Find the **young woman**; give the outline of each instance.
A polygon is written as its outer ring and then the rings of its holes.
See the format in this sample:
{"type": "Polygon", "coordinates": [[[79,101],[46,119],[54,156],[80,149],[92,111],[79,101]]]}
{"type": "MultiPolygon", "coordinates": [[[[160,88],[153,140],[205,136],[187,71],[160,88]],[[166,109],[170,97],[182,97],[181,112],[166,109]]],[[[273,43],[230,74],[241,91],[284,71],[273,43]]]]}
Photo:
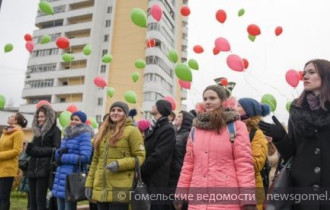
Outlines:
{"type": "MultiPolygon", "coordinates": [[[[328,152],[330,148],[330,143],[329,139],[330,133],[330,61],[318,59],[307,62],[304,69],[303,79],[304,85],[304,90],[300,96],[292,102],[290,109],[290,113],[288,125],[288,134],[278,120],[273,116],[274,124],[263,122],[260,123],[260,127],[266,135],[272,137],[272,140],[282,157],[286,161],[292,157],[291,171],[293,186],[304,190],[304,193],[308,193],[312,194],[319,193],[324,189],[330,188],[330,153],[328,152]]],[[[329,203],[325,204],[318,201],[312,202],[307,205],[305,204],[295,205],[293,209],[330,209],[329,203]]]]}
{"type": "Polygon", "coordinates": [[[261,104],[254,99],[250,98],[242,98],[238,100],[238,104],[236,109],[240,116],[242,121],[246,124],[249,134],[251,145],[255,174],[256,186],[257,192],[258,210],[263,210],[263,204],[265,197],[265,193],[264,188],[269,188],[269,183],[263,183],[268,181],[263,179],[262,175],[261,177],[261,172],[266,162],[267,155],[268,151],[268,142],[263,132],[259,129],[258,124],[262,118],[270,113],[270,109],[268,105],[261,104]]]}
{"type": "MultiPolygon", "coordinates": [[[[226,200],[228,201],[217,200],[213,203],[206,199],[206,196],[210,196],[211,192],[214,194],[220,193],[231,193],[227,191],[232,188],[231,192],[235,194],[237,189],[242,193],[254,193],[255,183],[253,160],[248,132],[244,123],[238,120],[240,116],[234,111],[224,111],[222,104],[227,98],[226,91],[222,86],[216,85],[211,85],[206,88],[203,93],[203,101],[202,110],[198,110],[198,114],[194,121],[195,128],[188,139],[187,145],[187,149],[176,192],[179,195],[187,195],[188,192],[194,196],[198,193],[202,193],[205,200],[198,201],[195,196],[192,200],[188,200],[188,209],[235,209],[240,210],[242,205],[244,210],[251,209],[255,209],[256,200],[243,199],[239,201],[235,200],[226,200]],[[228,131],[227,124],[234,122],[236,134],[233,144],[231,141],[230,134],[228,131]]],[[[175,202],[176,209],[181,209],[183,202],[175,202]]]]}
{"type": "Polygon", "coordinates": [[[32,124],[34,135],[32,142],[27,145],[26,152],[30,157],[30,159],[26,175],[29,181],[30,210],[43,210],[47,208],[46,198],[49,185],[49,172],[51,165],[51,159],[56,149],[59,148],[61,140],[61,132],[56,125],[56,115],[55,110],[48,105],[43,105],[36,110],[32,124]]]}
{"type": "Polygon", "coordinates": [[[23,149],[24,135],[22,129],[26,127],[27,123],[28,123],[24,116],[20,113],[15,113],[9,117],[7,122],[9,126],[3,129],[3,132],[0,139],[0,210],[10,210],[10,195],[14,178],[17,176],[18,168],[18,160],[19,156],[23,149]]]}
{"type": "Polygon", "coordinates": [[[145,158],[145,151],[141,134],[139,130],[133,124],[132,119],[127,116],[129,109],[127,104],[119,101],[112,104],[109,111],[109,115],[101,127],[97,136],[94,141],[94,154],[86,183],[86,189],[85,194],[88,199],[97,201],[98,210],[109,210],[113,209],[118,210],[127,210],[128,206],[129,190],[131,190],[133,184],[135,164],[135,157],[139,158],[139,163],[142,164],[145,158]]]}
{"type": "Polygon", "coordinates": [[[89,125],[85,124],[87,117],[85,113],[81,111],[76,112],[72,113],[70,126],[66,127],[64,131],[64,137],[61,142],[61,148],[56,150],[55,157],[57,165],[58,166],[56,171],[52,194],[57,200],[58,210],[72,210],[76,209],[77,202],[72,202],[65,200],[66,196],[66,176],[73,173],[80,171],[79,166],[86,170],[86,164],[89,164],[91,156],[92,150],[91,138],[93,137],[94,133],[89,125]]]}

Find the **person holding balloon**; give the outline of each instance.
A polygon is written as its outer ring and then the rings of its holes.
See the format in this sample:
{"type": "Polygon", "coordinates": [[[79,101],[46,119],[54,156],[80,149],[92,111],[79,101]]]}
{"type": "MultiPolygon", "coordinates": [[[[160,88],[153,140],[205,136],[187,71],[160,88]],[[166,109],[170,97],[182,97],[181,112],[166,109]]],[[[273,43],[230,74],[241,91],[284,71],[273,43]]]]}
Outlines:
{"type": "Polygon", "coordinates": [[[268,180],[264,180],[261,174],[261,172],[266,162],[268,151],[268,142],[263,132],[259,129],[258,124],[260,122],[261,118],[269,114],[271,110],[267,104],[261,104],[254,99],[250,98],[242,98],[238,100],[238,104],[236,109],[240,116],[242,121],[246,124],[249,134],[251,145],[255,174],[256,186],[257,192],[258,210],[263,210],[263,202],[265,198],[265,191],[267,192],[269,185],[268,180]]]}
{"type": "Polygon", "coordinates": [[[56,124],[56,114],[54,109],[50,106],[45,104],[39,107],[35,112],[32,124],[32,128],[34,135],[32,142],[28,143],[26,150],[26,154],[30,156],[30,159],[27,170],[26,175],[29,181],[30,199],[31,204],[30,205],[30,210],[41,210],[46,209],[47,204],[46,199],[47,192],[50,182],[49,178],[50,176],[49,172],[51,165],[51,159],[53,156],[56,149],[59,148],[61,141],[61,132],[56,124]]]}
{"type": "Polygon", "coordinates": [[[17,112],[10,116],[7,122],[8,126],[3,129],[3,132],[0,138],[0,210],[10,210],[10,195],[14,179],[17,175],[18,169],[18,164],[19,156],[23,149],[24,135],[22,129],[26,127],[28,122],[25,118],[21,113],[17,112]]]}
{"type": "Polygon", "coordinates": [[[81,168],[86,171],[86,165],[90,163],[91,156],[92,152],[92,148],[91,139],[94,135],[94,132],[89,125],[86,124],[87,117],[85,113],[81,111],[77,111],[73,113],[72,112],[70,125],[64,129],[64,136],[61,142],[60,148],[56,150],[55,154],[55,158],[57,166],[52,192],[52,196],[56,197],[57,199],[58,210],[71,210],[76,209],[77,202],[71,202],[66,200],[66,177],[67,175],[81,171],[81,168]]]}
{"type": "MultiPolygon", "coordinates": [[[[225,88],[219,85],[212,85],[205,88],[203,95],[203,102],[196,108],[197,112],[197,116],[194,120],[192,129],[188,138],[186,152],[179,180],[177,186],[176,193],[178,196],[183,195],[201,193],[205,192],[202,197],[210,196],[211,191],[216,194],[220,193],[233,194],[249,194],[253,197],[255,190],[255,174],[253,164],[253,159],[248,131],[244,123],[240,121],[238,113],[229,109],[225,109],[223,103],[227,98],[225,88]],[[235,129],[235,134],[231,131],[230,127],[235,129]]],[[[193,200],[188,200],[188,209],[233,209],[256,210],[256,201],[252,199],[232,200],[225,201],[216,199],[214,203],[207,200],[198,201],[195,196],[193,200]]],[[[182,209],[183,200],[173,202],[177,210],[182,209]]]]}
{"type": "Polygon", "coordinates": [[[93,143],[94,147],[94,154],[86,182],[85,187],[86,187],[85,194],[88,200],[93,200],[97,202],[97,206],[99,210],[107,210],[111,209],[122,210],[128,210],[129,206],[129,192],[133,185],[135,165],[137,164],[135,157],[139,159],[139,164],[142,164],[145,158],[145,151],[142,136],[138,128],[134,126],[132,118],[128,117],[129,108],[127,104],[123,102],[117,101],[110,106],[109,114],[104,121],[93,143]]]}
{"type": "MultiPolygon", "coordinates": [[[[292,102],[289,112],[288,133],[274,115],[272,118],[275,124],[260,122],[260,127],[266,135],[272,137],[272,141],[285,161],[291,161],[291,170],[292,186],[289,187],[304,189],[303,193],[316,194],[322,192],[322,189],[329,189],[330,185],[330,164],[329,166],[330,155],[329,151],[330,147],[330,143],[329,139],[330,133],[330,62],[322,59],[317,59],[309,61],[305,64],[303,76],[304,89],[300,96],[292,102]]],[[[309,201],[308,206],[301,203],[294,206],[294,209],[329,209],[329,205],[324,204],[319,201],[309,201]]]]}

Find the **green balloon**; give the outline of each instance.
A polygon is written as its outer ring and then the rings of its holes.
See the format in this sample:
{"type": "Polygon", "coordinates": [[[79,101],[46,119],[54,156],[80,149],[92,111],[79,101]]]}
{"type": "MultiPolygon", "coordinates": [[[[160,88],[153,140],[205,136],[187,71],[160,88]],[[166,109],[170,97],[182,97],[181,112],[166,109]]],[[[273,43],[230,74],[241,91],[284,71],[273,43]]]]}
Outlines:
{"type": "Polygon", "coordinates": [[[250,35],[248,35],[248,37],[250,40],[250,41],[254,42],[256,38],[256,36],[250,35]]]}
{"type": "Polygon", "coordinates": [[[62,60],[66,62],[70,62],[74,60],[74,56],[72,54],[66,53],[62,55],[62,60]]]}
{"type": "Polygon", "coordinates": [[[194,59],[189,59],[188,64],[190,68],[195,70],[199,70],[199,66],[198,62],[194,59]]]}
{"type": "Polygon", "coordinates": [[[2,95],[0,95],[0,110],[3,109],[6,103],[6,100],[4,96],[2,95]]]}
{"type": "Polygon", "coordinates": [[[61,125],[63,128],[67,127],[70,123],[71,119],[71,115],[72,113],[68,111],[63,111],[59,116],[59,121],[61,125]]]}
{"type": "Polygon", "coordinates": [[[105,63],[110,63],[112,60],[112,56],[109,54],[105,54],[102,58],[102,62],[105,63]]]}
{"type": "Polygon", "coordinates": [[[244,9],[240,9],[238,12],[238,16],[240,17],[244,15],[245,11],[244,9]]]}
{"type": "Polygon", "coordinates": [[[87,56],[91,54],[91,46],[88,44],[86,44],[83,49],[84,56],[85,55],[87,56]]]}
{"type": "Polygon", "coordinates": [[[125,100],[129,103],[135,104],[137,100],[137,96],[135,92],[133,91],[126,91],[124,95],[125,100]]]}
{"type": "Polygon", "coordinates": [[[39,5],[39,9],[43,12],[49,15],[53,15],[54,14],[53,9],[50,3],[46,1],[42,0],[44,1],[40,1],[39,5]]]}
{"type": "Polygon", "coordinates": [[[270,108],[271,111],[274,112],[276,110],[277,102],[274,96],[270,94],[267,94],[263,95],[263,96],[261,100],[261,103],[266,104],[268,104],[270,108]]]}
{"type": "Polygon", "coordinates": [[[178,78],[184,81],[188,81],[191,82],[192,80],[192,73],[190,69],[187,65],[183,63],[180,63],[176,65],[175,69],[175,73],[178,78]]]}
{"type": "Polygon", "coordinates": [[[41,38],[41,42],[39,43],[44,44],[46,44],[50,42],[51,41],[51,37],[49,35],[45,35],[41,38]]]}
{"type": "Polygon", "coordinates": [[[91,121],[91,126],[94,130],[95,129],[98,127],[98,124],[95,118],[91,117],[87,118],[91,121]]]}
{"type": "Polygon", "coordinates": [[[115,91],[115,89],[111,87],[108,87],[107,90],[107,94],[110,98],[111,97],[114,95],[115,91]]]}
{"type": "Polygon", "coordinates": [[[9,43],[5,45],[4,50],[5,53],[9,52],[13,50],[13,45],[9,43]]]}
{"type": "Polygon", "coordinates": [[[134,83],[138,81],[140,75],[138,71],[137,71],[133,72],[133,74],[131,76],[134,83]]]}
{"type": "Polygon", "coordinates": [[[137,59],[135,62],[135,67],[139,69],[142,69],[146,66],[146,62],[142,59],[137,59]]]}
{"type": "Polygon", "coordinates": [[[177,63],[178,59],[178,55],[176,51],[174,50],[170,50],[168,53],[168,57],[171,62],[176,63],[177,63]]]}
{"type": "Polygon", "coordinates": [[[130,16],[133,23],[138,26],[142,27],[146,27],[147,23],[147,16],[144,10],[143,10],[139,8],[135,8],[131,10],[131,14],[130,16]]]}
{"type": "Polygon", "coordinates": [[[291,105],[292,101],[288,101],[286,104],[286,110],[289,112],[291,105]]]}

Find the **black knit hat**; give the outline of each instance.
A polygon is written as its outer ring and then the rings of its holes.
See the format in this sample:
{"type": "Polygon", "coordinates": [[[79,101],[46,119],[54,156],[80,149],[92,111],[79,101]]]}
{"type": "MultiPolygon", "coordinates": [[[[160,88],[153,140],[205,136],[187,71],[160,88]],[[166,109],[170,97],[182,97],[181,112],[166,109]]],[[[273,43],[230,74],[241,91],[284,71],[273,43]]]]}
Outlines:
{"type": "Polygon", "coordinates": [[[219,85],[211,85],[207,87],[206,88],[203,93],[204,96],[204,94],[207,90],[211,90],[217,93],[218,97],[223,101],[227,99],[227,95],[226,91],[224,87],[219,85]]]}
{"type": "Polygon", "coordinates": [[[129,110],[129,108],[127,104],[123,102],[119,101],[115,102],[111,105],[111,106],[109,110],[111,111],[112,108],[117,107],[121,108],[125,113],[127,117],[129,110]]]}
{"type": "Polygon", "coordinates": [[[156,102],[156,106],[159,112],[162,116],[167,117],[171,114],[172,110],[172,106],[171,103],[166,100],[159,100],[156,102]]]}

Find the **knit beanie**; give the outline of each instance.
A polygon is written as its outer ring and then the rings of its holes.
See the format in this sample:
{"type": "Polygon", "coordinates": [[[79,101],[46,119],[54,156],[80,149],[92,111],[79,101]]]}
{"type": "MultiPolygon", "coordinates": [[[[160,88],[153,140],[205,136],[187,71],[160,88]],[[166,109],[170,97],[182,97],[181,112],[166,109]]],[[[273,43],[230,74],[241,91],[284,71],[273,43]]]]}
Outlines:
{"type": "Polygon", "coordinates": [[[143,132],[144,131],[148,129],[149,129],[150,125],[150,121],[146,119],[141,119],[137,121],[137,126],[139,130],[143,132]]]}
{"type": "Polygon", "coordinates": [[[117,107],[121,108],[125,113],[127,117],[129,110],[129,108],[127,104],[123,102],[119,101],[116,102],[114,102],[111,106],[109,110],[110,110],[111,112],[112,108],[117,107]]]}
{"type": "Polygon", "coordinates": [[[162,116],[167,117],[171,114],[172,110],[172,106],[171,103],[166,100],[159,100],[156,102],[156,106],[159,112],[162,116]]]}
{"type": "Polygon", "coordinates": [[[269,114],[270,112],[270,107],[266,104],[261,104],[254,99],[250,98],[240,98],[238,102],[244,110],[248,116],[248,117],[259,116],[265,116],[269,114]]]}
{"type": "Polygon", "coordinates": [[[227,96],[227,95],[226,91],[224,87],[220,85],[211,85],[207,87],[206,88],[203,93],[204,96],[204,94],[207,90],[211,90],[216,92],[218,96],[222,101],[226,100],[227,96]]]}
{"type": "Polygon", "coordinates": [[[85,123],[87,119],[87,115],[83,112],[81,111],[77,111],[73,113],[72,112],[71,118],[71,120],[73,116],[75,116],[79,117],[79,118],[83,124],[84,123],[85,123]]]}

